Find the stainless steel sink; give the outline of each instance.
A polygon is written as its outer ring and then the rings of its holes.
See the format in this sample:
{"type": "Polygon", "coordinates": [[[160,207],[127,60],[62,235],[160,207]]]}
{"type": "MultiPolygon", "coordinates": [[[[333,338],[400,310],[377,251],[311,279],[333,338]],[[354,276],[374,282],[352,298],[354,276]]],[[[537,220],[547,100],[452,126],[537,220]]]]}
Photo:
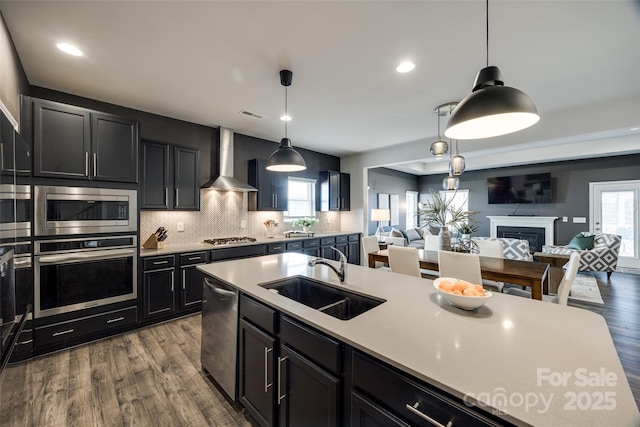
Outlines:
{"type": "Polygon", "coordinates": [[[386,300],[359,294],[334,287],[325,283],[308,278],[304,276],[294,276],[267,283],[260,284],[263,288],[275,290],[281,295],[305,305],[342,320],[349,320],[385,302],[386,300]]]}

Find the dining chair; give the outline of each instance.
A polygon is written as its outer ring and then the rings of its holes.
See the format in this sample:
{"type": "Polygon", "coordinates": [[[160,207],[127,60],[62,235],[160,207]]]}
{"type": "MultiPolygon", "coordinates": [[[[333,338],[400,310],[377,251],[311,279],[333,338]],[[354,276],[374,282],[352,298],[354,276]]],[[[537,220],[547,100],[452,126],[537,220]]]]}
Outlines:
{"type": "MultiPolygon", "coordinates": [[[[425,243],[424,248],[425,251],[439,251],[439,239],[437,235],[425,235],[424,238],[425,243]]],[[[439,271],[433,270],[421,269],[420,271],[423,277],[428,278],[435,278],[439,277],[439,271]]]]}
{"type": "Polygon", "coordinates": [[[478,284],[482,283],[481,269],[480,264],[479,255],[471,253],[463,253],[448,251],[438,251],[438,260],[440,277],[451,277],[467,281],[471,283],[478,284]]]}
{"type": "MultiPolygon", "coordinates": [[[[564,265],[565,273],[558,287],[557,295],[543,295],[543,301],[555,303],[562,305],[567,305],[569,293],[576,277],[580,262],[580,255],[577,251],[571,254],[569,261],[564,265]]],[[[529,298],[531,298],[531,292],[515,288],[509,288],[504,292],[507,294],[529,298]]]]}
{"type": "Polygon", "coordinates": [[[414,247],[402,247],[393,245],[388,247],[388,253],[389,265],[392,272],[418,277],[422,277],[420,271],[418,250],[414,247]]]}
{"type": "MultiPolygon", "coordinates": [[[[362,246],[364,254],[364,258],[366,265],[370,267],[368,261],[368,254],[370,253],[379,251],[379,245],[377,240],[377,236],[366,236],[362,237],[362,246]]],[[[375,268],[389,269],[383,265],[384,263],[377,261],[375,264],[375,268]]]]}
{"type": "MultiPolygon", "coordinates": [[[[486,257],[499,258],[503,258],[503,253],[504,247],[502,242],[498,240],[474,240],[475,244],[477,245],[480,256],[486,257]]],[[[485,287],[498,292],[502,292],[504,287],[504,282],[500,282],[484,279],[482,281],[483,287],[485,287]]]]}

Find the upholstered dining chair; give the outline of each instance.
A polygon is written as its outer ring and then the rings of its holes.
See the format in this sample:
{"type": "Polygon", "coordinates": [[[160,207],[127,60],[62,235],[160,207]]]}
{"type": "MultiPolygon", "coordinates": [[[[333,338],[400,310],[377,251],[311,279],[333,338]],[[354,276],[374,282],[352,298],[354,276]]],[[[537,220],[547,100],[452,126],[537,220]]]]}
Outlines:
{"type": "MultiPolygon", "coordinates": [[[[576,251],[571,254],[568,262],[565,266],[565,273],[558,287],[557,295],[543,295],[543,301],[555,303],[562,305],[567,305],[569,293],[572,285],[576,277],[578,269],[580,265],[580,254],[576,251]]],[[[515,288],[509,288],[504,292],[507,294],[524,297],[531,298],[531,293],[528,291],[515,288]]]]}
{"type": "MultiPolygon", "coordinates": [[[[365,265],[369,266],[368,261],[368,254],[370,253],[379,251],[379,245],[377,240],[377,236],[368,236],[362,237],[362,249],[363,247],[365,265]]],[[[379,268],[388,270],[388,267],[384,267],[384,263],[377,261],[375,264],[375,268],[379,268]]]]}
{"type": "Polygon", "coordinates": [[[402,247],[393,245],[388,247],[388,253],[389,265],[392,272],[418,277],[422,277],[420,271],[418,250],[414,247],[402,247]]]}
{"type": "Polygon", "coordinates": [[[438,251],[438,258],[440,277],[452,277],[476,284],[482,283],[482,280],[479,255],[471,253],[461,253],[449,251],[438,251]]]}
{"type": "Polygon", "coordinates": [[[437,235],[425,235],[424,238],[425,242],[424,246],[424,250],[431,251],[438,251],[439,249],[439,239],[437,235]]]}
{"type": "MultiPolygon", "coordinates": [[[[498,240],[476,240],[475,242],[478,248],[479,255],[484,257],[503,258],[503,243],[498,240]]],[[[483,287],[485,287],[498,292],[502,292],[504,287],[504,283],[485,279],[482,280],[483,287]]]]}

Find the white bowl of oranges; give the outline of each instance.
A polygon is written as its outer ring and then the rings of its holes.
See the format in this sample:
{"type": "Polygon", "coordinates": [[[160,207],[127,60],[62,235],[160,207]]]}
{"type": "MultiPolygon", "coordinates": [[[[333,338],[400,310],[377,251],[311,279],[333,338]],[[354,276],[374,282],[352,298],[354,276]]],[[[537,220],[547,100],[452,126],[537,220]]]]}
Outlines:
{"type": "Polygon", "coordinates": [[[492,296],[491,292],[483,289],[482,284],[475,284],[459,279],[448,277],[440,277],[433,281],[434,287],[449,303],[459,308],[467,310],[472,310],[481,306],[492,296]]]}

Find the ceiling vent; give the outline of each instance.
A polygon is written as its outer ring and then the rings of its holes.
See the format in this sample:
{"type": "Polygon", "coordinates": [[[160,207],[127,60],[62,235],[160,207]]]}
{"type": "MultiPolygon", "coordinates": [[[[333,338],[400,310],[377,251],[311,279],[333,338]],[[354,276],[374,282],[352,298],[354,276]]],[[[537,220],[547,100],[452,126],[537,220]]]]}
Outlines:
{"type": "Polygon", "coordinates": [[[265,117],[261,115],[247,110],[243,110],[239,112],[239,113],[243,115],[258,119],[262,119],[265,117]]]}

